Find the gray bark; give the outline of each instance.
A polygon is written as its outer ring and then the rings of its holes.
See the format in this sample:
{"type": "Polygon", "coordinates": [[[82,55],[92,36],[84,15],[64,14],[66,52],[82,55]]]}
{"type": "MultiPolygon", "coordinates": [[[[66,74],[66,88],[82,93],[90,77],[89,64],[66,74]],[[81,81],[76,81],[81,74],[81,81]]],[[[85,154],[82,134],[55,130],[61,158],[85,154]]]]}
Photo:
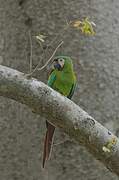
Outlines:
{"type": "Polygon", "coordinates": [[[78,142],[82,145],[86,147],[86,149],[92,153],[95,158],[99,160],[110,170],[118,175],[119,175],[119,139],[115,136],[107,129],[90,116],[83,110],[78,106],[70,100],[56,92],[52,89],[43,83],[32,78],[27,78],[24,74],[20,72],[4,66],[0,66],[0,96],[8,97],[17,101],[23,104],[25,104],[32,109],[32,111],[36,113],[41,115],[46,118],[57,127],[59,127],[71,137],[72,137],[78,142]],[[110,148],[110,152],[105,152],[102,148],[108,144],[115,138],[115,142],[110,148]]]}

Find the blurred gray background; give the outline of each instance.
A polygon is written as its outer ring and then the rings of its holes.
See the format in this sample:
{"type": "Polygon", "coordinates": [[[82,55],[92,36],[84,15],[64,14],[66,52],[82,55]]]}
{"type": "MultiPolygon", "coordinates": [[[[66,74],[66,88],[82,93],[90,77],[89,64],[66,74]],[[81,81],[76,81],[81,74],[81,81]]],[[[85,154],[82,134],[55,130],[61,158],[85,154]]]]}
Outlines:
{"type": "MultiPolygon", "coordinates": [[[[58,50],[57,54],[63,54],[71,56],[73,60],[78,82],[77,88],[73,100],[74,102],[79,105],[98,121],[111,130],[118,136],[119,134],[119,125],[118,121],[119,115],[119,46],[119,1],[115,0],[101,0],[99,1],[93,0],[12,0],[0,0],[0,64],[14,68],[23,72],[28,73],[29,69],[30,47],[29,32],[31,32],[33,47],[33,68],[40,62],[40,67],[46,62],[58,44],[60,40],[64,39],[64,45],[58,50]],[[34,37],[40,33],[46,35],[47,37],[43,47],[45,50],[47,45],[63,27],[66,23],[66,19],[68,20],[81,19],[87,16],[96,23],[96,35],[92,37],[82,35],[79,31],[70,29],[51,46],[48,47],[48,51],[41,62],[40,57],[43,51],[34,37]]],[[[0,180],[7,180],[72,180],[118,180],[117,176],[108,171],[103,165],[92,157],[87,151],[87,150],[71,140],[59,129],[56,130],[55,137],[55,142],[56,144],[53,149],[51,160],[48,162],[45,170],[41,169],[42,161],[43,140],[45,133],[45,118],[43,122],[42,117],[32,113],[26,106],[25,106],[6,98],[0,97],[0,180]]],[[[45,70],[35,73],[34,77],[46,83],[48,74],[48,67],[45,70]]]]}

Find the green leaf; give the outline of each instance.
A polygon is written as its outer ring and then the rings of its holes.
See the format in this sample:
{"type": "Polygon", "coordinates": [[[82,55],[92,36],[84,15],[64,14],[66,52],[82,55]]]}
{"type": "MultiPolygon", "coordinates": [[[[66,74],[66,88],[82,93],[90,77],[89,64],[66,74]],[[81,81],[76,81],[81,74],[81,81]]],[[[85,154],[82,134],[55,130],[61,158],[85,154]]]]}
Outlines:
{"type": "Polygon", "coordinates": [[[81,21],[79,20],[73,22],[73,27],[77,28],[77,29],[81,30],[82,33],[86,35],[94,35],[95,33],[94,29],[92,28],[97,25],[92,21],[88,21],[90,20],[87,18],[85,18],[85,19],[81,21]]]}

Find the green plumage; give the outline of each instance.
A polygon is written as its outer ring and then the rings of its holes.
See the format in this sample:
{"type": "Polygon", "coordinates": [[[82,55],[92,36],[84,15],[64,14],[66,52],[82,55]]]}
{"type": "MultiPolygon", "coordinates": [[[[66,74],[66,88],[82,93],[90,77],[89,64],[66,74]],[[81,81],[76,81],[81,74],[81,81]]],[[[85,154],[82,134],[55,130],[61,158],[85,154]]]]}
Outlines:
{"type": "Polygon", "coordinates": [[[62,71],[60,71],[56,69],[53,70],[49,77],[48,81],[48,85],[54,89],[55,90],[59,92],[63,95],[68,97],[71,93],[73,96],[73,94],[75,87],[76,83],[76,79],[75,74],[73,70],[73,66],[71,58],[66,56],[59,56],[56,58],[63,58],[65,61],[65,63],[62,71]]]}

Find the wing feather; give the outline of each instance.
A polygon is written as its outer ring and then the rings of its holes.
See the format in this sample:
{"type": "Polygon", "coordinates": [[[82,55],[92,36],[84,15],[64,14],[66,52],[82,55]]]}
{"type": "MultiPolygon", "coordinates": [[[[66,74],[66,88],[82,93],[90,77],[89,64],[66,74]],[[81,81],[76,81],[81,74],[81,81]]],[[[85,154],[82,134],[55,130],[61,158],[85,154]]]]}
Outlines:
{"type": "Polygon", "coordinates": [[[76,83],[72,85],[69,95],[68,94],[67,98],[71,99],[74,93],[76,87],[76,83]]]}

